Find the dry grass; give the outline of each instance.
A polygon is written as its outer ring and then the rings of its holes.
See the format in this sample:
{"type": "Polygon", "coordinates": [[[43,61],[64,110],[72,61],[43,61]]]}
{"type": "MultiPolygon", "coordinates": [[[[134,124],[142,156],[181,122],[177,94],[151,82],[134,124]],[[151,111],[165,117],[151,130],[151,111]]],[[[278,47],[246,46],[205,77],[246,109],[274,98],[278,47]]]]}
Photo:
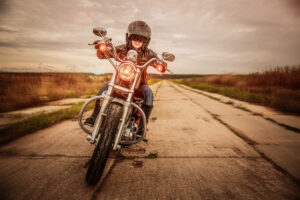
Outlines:
{"type": "Polygon", "coordinates": [[[196,80],[212,84],[224,86],[230,86],[242,88],[248,87],[263,88],[272,88],[276,87],[277,88],[296,89],[300,89],[300,65],[298,66],[294,66],[278,67],[265,71],[261,73],[253,73],[246,75],[236,75],[232,74],[216,75],[207,76],[199,78],[191,79],[192,80],[196,80]]]}
{"type": "Polygon", "coordinates": [[[149,79],[147,83],[148,85],[152,85],[160,81],[162,79],[149,79]]]}
{"type": "MultiPolygon", "coordinates": [[[[39,105],[51,100],[55,100],[70,97],[78,97],[83,95],[88,96],[97,94],[104,81],[110,80],[110,76],[90,76],[86,74],[26,74],[0,73],[0,85],[1,83],[0,92],[0,104],[2,110],[7,111],[8,108],[12,110],[25,107],[39,105]]],[[[0,138],[0,145],[30,133],[52,125],[63,120],[72,118],[78,115],[83,103],[77,103],[79,104],[74,104],[69,108],[62,109],[51,113],[42,113],[30,116],[26,119],[9,125],[1,129],[0,138]]],[[[159,81],[158,79],[151,79],[147,84],[153,84],[159,81]]],[[[92,109],[92,104],[89,104],[87,109],[92,109]]],[[[152,155],[149,157],[153,158],[157,155],[152,155]]]]}
{"type": "Polygon", "coordinates": [[[91,76],[87,74],[57,73],[0,73],[0,112],[4,112],[18,109],[28,107],[40,105],[49,101],[61,99],[95,95],[98,91],[100,87],[108,78],[107,76],[91,76]]]}
{"type": "Polygon", "coordinates": [[[260,73],[254,73],[246,75],[225,74],[223,75],[213,75],[196,78],[180,80],[181,82],[192,87],[212,92],[220,93],[231,97],[250,102],[266,105],[280,110],[297,114],[300,114],[300,65],[296,66],[277,67],[260,73]]]}

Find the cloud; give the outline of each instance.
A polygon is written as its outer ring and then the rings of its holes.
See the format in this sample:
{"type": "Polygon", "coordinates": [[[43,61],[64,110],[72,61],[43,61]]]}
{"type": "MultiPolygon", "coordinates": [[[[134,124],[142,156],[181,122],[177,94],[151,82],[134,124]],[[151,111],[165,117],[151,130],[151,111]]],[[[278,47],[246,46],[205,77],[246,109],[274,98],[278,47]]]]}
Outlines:
{"type": "Polygon", "coordinates": [[[287,0],[287,3],[290,8],[293,12],[294,15],[298,17],[300,17],[300,1],[298,0],[287,0]]]}
{"type": "Polygon", "coordinates": [[[128,24],[134,20],[144,20],[152,27],[152,38],[149,47],[159,53],[166,51],[174,53],[177,60],[171,65],[175,73],[216,73],[225,71],[250,72],[262,66],[294,64],[300,63],[298,52],[300,52],[300,21],[295,12],[299,11],[299,0],[275,0],[271,3],[267,0],[255,0],[251,1],[235,0],[220,1],[216,0],[186,0],[184,4],[179,0],[166,0],[162,1],[140,0],[127,1],[117,0],[113,1],[105,0],[98,1],[86,0],[75,0],[71,3],[58,0],[49,1],[29,0],[24,1],[12,0],[0,0],[0,16],[0,68],[8,65],[15,66],[33,65],[33,63],[46,63],[68,69],[66,66],[76,66],[76,70],[96,70],[105,72],[112,69],[106,61],[98,61],[95,55],[95,50],[86,45],[99,37],[92,35],[92,28],[98,26],[106,27],[108,34],[117,45],[125,42],[125,34],[128,24]],[[104,67],[98,68],[99,64],[104,67]]]}
{"type": "Polygon", "coordinates": [[[174,34],[173,37],[179,39],[186,38],[188,36],[184,34],[174,34]]]}
{"type": "Polygon", "coordinates": [[[10,28],[2,27],[0,25],[0,32],[4,32],[11,33],[16,32],[16,30],[10,28]]]}
{"type": "Polygon", "coordinates": [[[18,48],[21,47],[17,44],[19,43],[11,42],[6,42],[2,41],[4,42],[0,41],[0,47],[5,47],[14,48],[18,48]]]}
{"type": "Polygon", "coordinates": [[[9,4],[8,0],[0,0],[0,15],[6,13],[7,12],[9,8],[9,4]]]}

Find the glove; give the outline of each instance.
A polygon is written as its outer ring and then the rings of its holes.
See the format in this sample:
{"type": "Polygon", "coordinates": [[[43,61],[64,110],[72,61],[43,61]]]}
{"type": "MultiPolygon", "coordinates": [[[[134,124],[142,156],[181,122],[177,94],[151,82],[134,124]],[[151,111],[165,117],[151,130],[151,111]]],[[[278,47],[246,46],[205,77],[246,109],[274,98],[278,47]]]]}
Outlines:
{"type": "Polygon", "coordinates": [[[97,50],[97,57],[100,59],[105,59],[105,57],[102,51],[98,49],[97,50]]]}
{"type": "Polygon", "coordinates": [[[97,44],[99,45],[95,45],[95,49],[97,49],[97,57],[100,59],[104,59],[106,58],[103,52],[103,50],[104,52],[105,50],[109,57],[112,57],[112,53],[111,51],[112,51],[111,47],[107,46],[109,45],[103,44],[97,44]]]}
{"type": "Polygon", "coordinates": [[[161,61],[156,61],[154,64],[154,66],[158,72],[165,72],[167,68],[167,63],[163,61],[159,60],[161,61]]]}

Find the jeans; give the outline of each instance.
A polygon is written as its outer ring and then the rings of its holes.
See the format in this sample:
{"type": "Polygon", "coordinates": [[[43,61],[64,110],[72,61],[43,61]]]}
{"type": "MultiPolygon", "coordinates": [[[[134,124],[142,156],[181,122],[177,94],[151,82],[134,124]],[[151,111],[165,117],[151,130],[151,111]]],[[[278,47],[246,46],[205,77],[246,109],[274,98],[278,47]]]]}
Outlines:
{"type": "MultiPolygon", "coordinates": [[[[138,89],[135,91],[135,95],[136,95],[143,98],[144,99],[143,104],[147,106],[153,107],[153,100],[154,96],[152,91],[150,87],[148,85],[144,84],[145,85],[140,85],[138,89]]],[[[108,87],[109,81],[107,82],[105,82],[101,88],[98,93],[98,95],[100,95],[105,91],[109,88],[108,87]]]]}

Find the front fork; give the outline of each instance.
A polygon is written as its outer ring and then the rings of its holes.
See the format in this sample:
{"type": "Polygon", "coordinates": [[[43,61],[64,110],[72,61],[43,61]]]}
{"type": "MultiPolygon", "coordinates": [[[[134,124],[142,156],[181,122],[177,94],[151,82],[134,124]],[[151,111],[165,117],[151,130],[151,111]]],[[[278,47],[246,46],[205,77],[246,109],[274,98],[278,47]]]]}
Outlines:
{"type": "Polygon", "coordinates": [[[104,95],[104,97],[102,105],[98,116],[97,117],[96,121],[95,122],[95,126],[91,135],[90,143],[94,144],[96,140],[99,137],[100,133],[99,135],[99,130],[100,130],[103,119],[103,117],[107,115],[107,113],[105,111],[107,107],[107,106],[111,101],[112,98],[110,96],[106,95],[104,95]]]}
{"type": "Polygon", "coordinates": [[[123,107],[124,108],[123,111],[122,118],[120,120],[121,124],[119,126],[118,131],[115,137],[114,145],[113,146],[113,150],[117,150],[118,148],[118,144],[121,138],[124,127],[128,114],[130,103],[128,102],[124,102],[123,107]]]}
{"type": "MultiPolygon", "coordinates": [[[[100,130],[103,119],[103,117],[107,116],[107,113],[105,112],[107,105],[111,102],[112,98],[110,96],[104,95],[104,97],[102,105],[98,116],[95,122],[95,126],[92,133],[90,141],[90,143],[94,144],[99,138],[101,133],[98,131],[100,130]]],[[[129,108],[131,104],[128,102],[124,102],[123,105],[123,112],[122,116],[120,120],[121,124],[119,126],[118,131],[115,137],[114,146],[113,144],[113,149],[116,150],[118,149],[118,144],[121,138],[121,137],[128,114],[129,108]]]]}
{"type": "MultiPolygon", "coordinates": [[[[91,135],[90,143],[94,144],[96,141],[97,140],[98,140],[101,133],[99,131],[101,127],[102,122],[104,117],[107,116],[106,109],[109,104],[112,100],[113,98],[107,95],[104,95],[103,102],[98,116],[95,122],[95,126],[91,135]]],[[[115,137],[115,140],[113,148],[115,150],[119,149],[118,148],[118,144],[121,138],[122,132],[124,128],[125,123],[128,115],[129,108],[131,104],[128,102],[124,101],[123,104],[123,112],[122,116],[120,120],[121,124],[119,126],[118,131],[115,137]]]]}

